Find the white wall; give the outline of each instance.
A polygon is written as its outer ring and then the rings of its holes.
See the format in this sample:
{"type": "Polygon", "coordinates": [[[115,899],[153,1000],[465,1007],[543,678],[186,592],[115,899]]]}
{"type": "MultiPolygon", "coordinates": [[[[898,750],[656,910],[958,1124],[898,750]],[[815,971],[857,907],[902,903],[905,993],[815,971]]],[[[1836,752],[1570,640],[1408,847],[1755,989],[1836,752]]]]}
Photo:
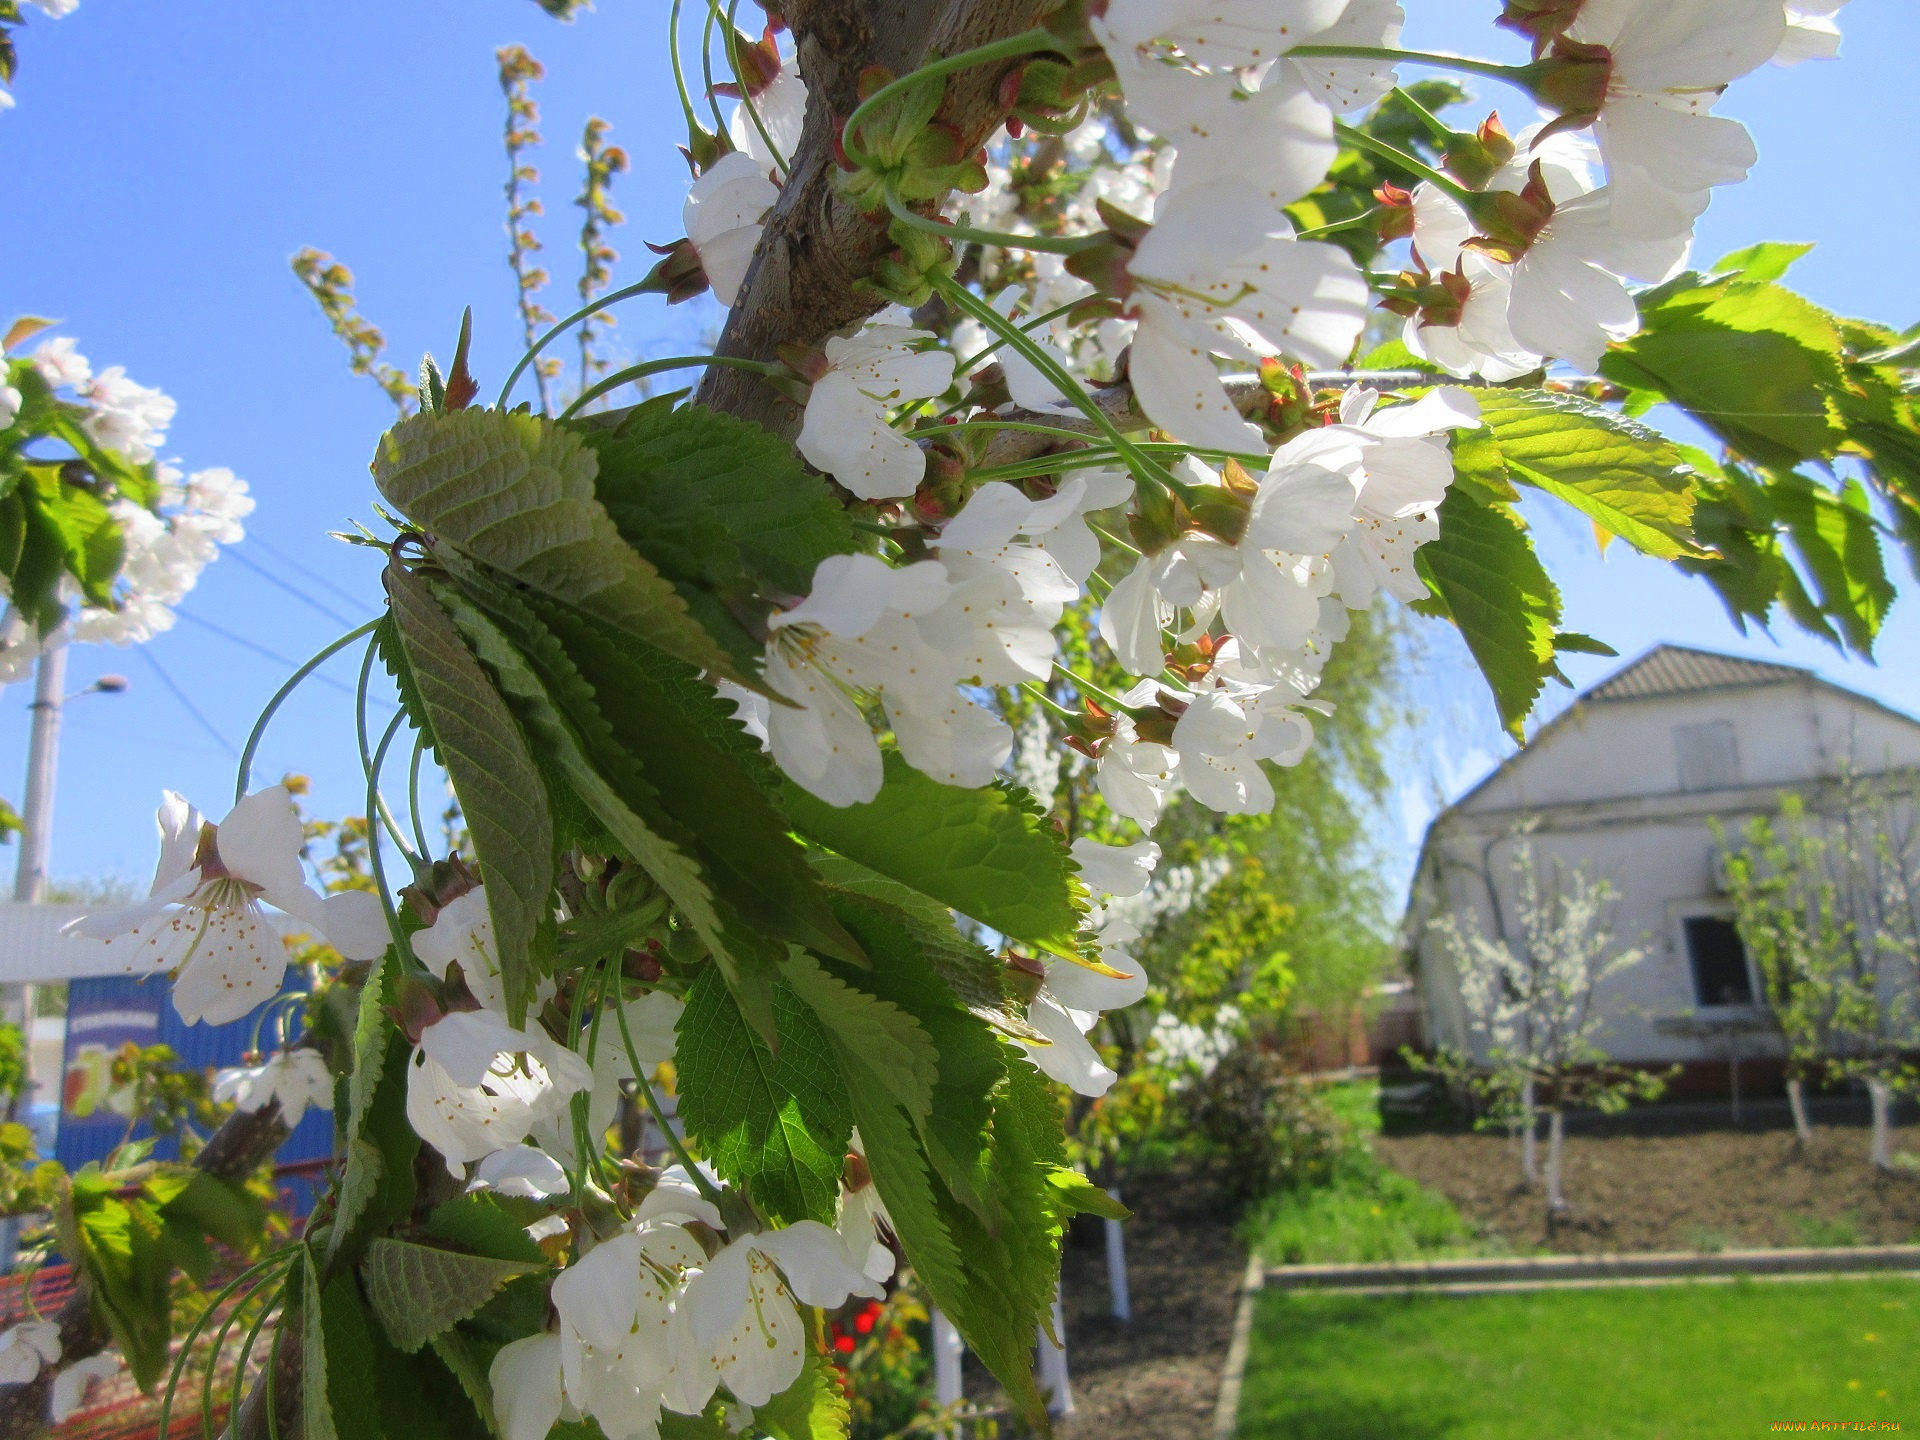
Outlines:
{"type": "Polygon", "coordinates": [[[1689,914],[1731,914],[1715,887],[1713,817],[1735,835],[1750,816],[1774,813],[1783,788],[1812,792],[1847,766],[1864,773],[1920,765],[1920,724],[1810,680],[1755,687],[1581,704],[1454,809],[1437,819],[1422,855],[1408,920],[1432,1042],[1463,1049],[1484,1060],[1484,1046],[1470,1032],[1446,948],[1424,927],[1428,916],[1450,911],[1491,937],[1501,932],[1485,877],[1492,876],[1507,937],[1519,940],[1512,871],[1515,826],[1529,818],[1538,825],[1531,840],[1542,877],[1555,862],[1609,879],[1620,896],[1611,921],[1617,947],[1646,949],[1641,963],[1605,982],[1598,998],[1609,1020],[1598,1041],[1614,1059],[1628,1063],[1659,1063],[1779,1054],[1778,1038],[1764,1031],[1764,1012],[1697,1005],[1681,921],[1689,914]],[[1731,725],[1739,761],[1738,784],[1708,791],[1682,791],[1673,728],[1717,722],[1731,725]]]}

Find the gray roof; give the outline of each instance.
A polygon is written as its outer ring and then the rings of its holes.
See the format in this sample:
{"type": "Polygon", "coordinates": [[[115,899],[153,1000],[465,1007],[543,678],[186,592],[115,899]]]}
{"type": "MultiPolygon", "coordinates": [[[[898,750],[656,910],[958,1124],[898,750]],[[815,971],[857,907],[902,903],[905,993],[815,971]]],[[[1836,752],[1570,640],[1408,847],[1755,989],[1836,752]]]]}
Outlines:
{"type": "Polygon", "coordinates": [[[1582,695],[1581,701],[1598,702],[1675,695],[1704,690],[1777,684],[1805,679],[1811,672],[1798,667],[1752,660],[1663,643],[1582,695]]]}

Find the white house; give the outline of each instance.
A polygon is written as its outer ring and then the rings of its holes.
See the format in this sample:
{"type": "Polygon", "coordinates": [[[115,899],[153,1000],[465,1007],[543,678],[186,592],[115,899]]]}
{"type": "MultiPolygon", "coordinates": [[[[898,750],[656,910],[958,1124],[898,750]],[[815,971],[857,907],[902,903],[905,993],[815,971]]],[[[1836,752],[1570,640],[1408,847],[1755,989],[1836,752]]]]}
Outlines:
{"type": "Polygon", "coordinates": [[[1405,931],[1428,1043],[1486,1058],[1467,1021],[1452,960],[1429,924],[1436,915],[1452,912],[1464,926],[1515,942],[1513,853],[1525,824],[1542,874],[1554,861],[1609,879],[1621,896],[1611,918],[1617,944],[1643,946],[1648,958],[1606,982],[1597,998],[1608,1020],[1598,1042],[1621,1064],[1686,1064],[1699,1081],[1724,1074],[1730,1062],[1780,1055],[1780,1045],[1762,1006],[1763,987],[1740,943],[1719,885],[1712,818],[1735,835],[1751,816],[1776,813],[1782,792],[1799,792],[1816,811],[1847,769],[1862,777],[1920,767],[1920,722],[1798,668],[1661,645],[1591,689],[1429,826],[1415,872],[1405,931]]]}

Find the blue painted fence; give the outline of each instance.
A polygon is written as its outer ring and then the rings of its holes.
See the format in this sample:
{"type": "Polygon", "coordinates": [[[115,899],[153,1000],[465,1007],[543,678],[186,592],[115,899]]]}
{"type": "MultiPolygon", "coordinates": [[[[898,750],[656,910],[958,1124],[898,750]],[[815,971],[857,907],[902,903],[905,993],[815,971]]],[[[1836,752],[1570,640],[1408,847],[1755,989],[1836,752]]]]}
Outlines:
{"type": "MultiPolygon", "coordinates": [[[[116,1108],[108,1083],[111,1058],[125,1042],[168,1045],[180,1056],[180,1069],[215,1070],[239,1064],[248,1046],[259,1011],[226,1026],[186,1025],[171,1005],[166,983],[126,977],[76,979],[70,982],[60,1112],[54,1156],[69,1170],[103,1159],[128,1136],[127,1116],[116,1108]]],[[[334,1132],[332,1112],[311,1109],[275,1158],[279,1166],[327,1160],[333,1154],[334,1132]]],[[[294,1213],[304,1213],[312,1205],[314,1184],[323,1176],[286,1176],[294,1213]]],[[[282,994],[307,989],[305,974],[290,968],[282,994]]],[[[155,1151],[157,1158],[177,1158],[177,1142],[167,1139],[155,1151]]],[[[261,1036],[264,1046],[272,1045],[271,1033],[261,1036]]],[[[131,1138],[149,1133],[142,1125],[131,1138]]]]}

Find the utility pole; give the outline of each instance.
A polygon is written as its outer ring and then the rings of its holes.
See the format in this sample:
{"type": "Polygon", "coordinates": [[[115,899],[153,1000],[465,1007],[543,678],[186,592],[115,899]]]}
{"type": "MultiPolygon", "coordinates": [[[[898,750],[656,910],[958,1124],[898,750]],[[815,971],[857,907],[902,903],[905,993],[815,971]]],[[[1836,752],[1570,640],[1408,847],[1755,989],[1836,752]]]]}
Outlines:
{"type": "MultiPolygon", "coordinates": [[[[14,895],[15,903],[39,903],[47,887],[60,721],[64,702],[67,653],[66,633],[61,630],[48,637],[36,664],[35,698],[30,707],[32,714],[26,784],[23,799],[19,858],[14,895]]],[[[8,1119],[20,1118],[14,1113],[22,1102],[31,1107],[36,1086],[33,1061],[33,1024],[38,988],[28,980],[18,987],[24,1070],[21,1092],[9,1110],[8,1119]]]]}
{"type": "Polygon", "coordinates": [[[36,665],[35,697],[30,707],[32,714],[27,775],[22,807],[23,828],[14,895],[16,903],[38,903],[43,899],[48,881],[50,844],[60,725],[65,693],[67,641],[63,631],[49,636],[36,665]]]}

